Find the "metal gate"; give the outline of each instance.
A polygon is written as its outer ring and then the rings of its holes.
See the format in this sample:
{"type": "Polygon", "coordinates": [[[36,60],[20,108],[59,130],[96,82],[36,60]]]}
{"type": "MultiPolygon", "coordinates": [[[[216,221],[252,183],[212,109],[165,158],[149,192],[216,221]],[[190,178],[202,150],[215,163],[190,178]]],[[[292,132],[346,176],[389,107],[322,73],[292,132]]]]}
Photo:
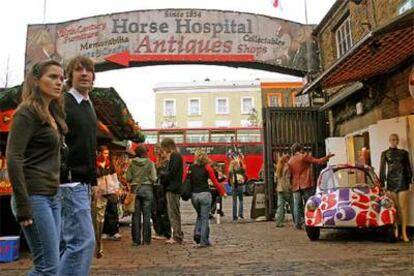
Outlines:
{"type": "MultiPolygon", "coordinates": [[[[326,137],[326,122],[324,113],[318,111],[318,108],[266,107],[263,111],[264,151],[265,153],[265,173],[266,215],[267,219],[270,220],[274,217],[275,211],[277,205],[276,198],[274,178],[274,164],[280,155],[290,153],[290,148],[293,143],[301,143],[305,148],[305,150],[315,156],[321,156],[325,154],[325,149],[324,140],[326,137]]],[[[318,168],[316,168],[315,176],[318,174],[318,168]]]]}

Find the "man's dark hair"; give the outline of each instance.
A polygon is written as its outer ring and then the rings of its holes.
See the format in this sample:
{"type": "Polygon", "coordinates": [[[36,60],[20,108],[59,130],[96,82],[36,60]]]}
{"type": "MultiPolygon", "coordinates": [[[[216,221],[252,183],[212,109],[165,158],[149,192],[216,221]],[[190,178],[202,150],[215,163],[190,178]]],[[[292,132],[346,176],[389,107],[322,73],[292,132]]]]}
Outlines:
{"type": "Polygon", "coordinates": [[[166,137],[161,141],[161,145],[160,143],[162,149],[168,152],[171,152],[176,150],[176,145],[173,139],[168,137],[166,137]]]}
{"type": "Polygon", "coordinates": [[[136,149],[135,148],[135,153],[136,157],[142,158],[146,158],[148,156],[148,152],[146,147],[142,145],[138,145],[136,149]]]}
{"type": "Polygon", "coordinates": [[[73,77],[73,73],[79,66],[83,67],[87,70],[92,72],[93,74],[93,82],[95,79],[95,70],[93,61],[90,58],[82,56],[77,56],[70,60],[69,64],[67,66],[65,71],[66,77],[66,84],[68,88],[71,88],[72,86],[73,77]]]}
{"type": "Polygon", "coordinates": [[[302,145],[298,143],[294,143],[291,147],[291,151],[293,155],[294,154],[297,152],[300,152],[304,150],[302,149],[304,149],[302,145]]]}

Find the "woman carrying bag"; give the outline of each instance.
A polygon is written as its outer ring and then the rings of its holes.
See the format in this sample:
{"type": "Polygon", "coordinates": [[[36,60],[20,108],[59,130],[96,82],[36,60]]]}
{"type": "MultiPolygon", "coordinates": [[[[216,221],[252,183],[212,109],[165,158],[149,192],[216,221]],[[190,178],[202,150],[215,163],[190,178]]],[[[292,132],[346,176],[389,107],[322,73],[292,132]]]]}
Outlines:
{"type": "Polygon", "coordinates": [[[211,166],[209,165],[210,161],[206,153],[202,150],[197,150],[195,154],[194,164],[190,166],[189,171],[186,177],[190,182],[192,194],[191,199],[192,204],[197,213],[196,224],[194,230],[194,240],[198,245],[199,248],[211,246],[209,239],[209,215],[211,207],[212,198],[208,183],[208,179],[211,179],[220,196],[227,196],[222,185],[218,181],[211,166]]]}
{"type": "Polygon", "coordinates": [[[156,171],[154,163],[148,158],[147,150],[143,145],[139,145],[135,151],[136,157],[131,162],[126,172],[126,179],[131,187],[131,192],[135,194],[135,210],[132,216],[132,226],[131,233],[133,242],[132,246],[147,245],[151,244],[151,209],[154,196],[153,193],[153,186],[156,180],[156,171]],[[141,214],[143,217],[143,226],[141,222],[141,214]]]}

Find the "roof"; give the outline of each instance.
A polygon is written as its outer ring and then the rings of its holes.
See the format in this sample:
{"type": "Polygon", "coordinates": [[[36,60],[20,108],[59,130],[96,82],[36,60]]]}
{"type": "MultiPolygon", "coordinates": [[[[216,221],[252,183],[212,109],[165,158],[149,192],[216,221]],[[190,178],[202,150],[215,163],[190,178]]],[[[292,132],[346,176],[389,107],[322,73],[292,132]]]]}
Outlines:
{"type": "MultiPolygon", "coordinates": [[[[127,139],[136,142],[143,142],[145,138],[144,134],[140,130],[139,126],[133,119],[124,102],[114,88],[110,87],[111,88],[94,88],[90,94],[90,97],[94,105],[98,120],[99,130],[105,133],[110,132],[109,138],[115,138],[121,140],[127,139]]],[[[0,109],[3,111],[16,108],[20,102],[22,85],[19,85],[0,92],[0,109]]]]}
{"type": "Polygon", "coordinates": [[[384,25],[377,28],[370,32],[353,46],[349,51],[326,70],[315,80],[304,88],[300,94],[304,94],[316,88],[328,88],[355,81],[360,81],[378,75],[385,73],[407,60],[412,60],[414,53],[414,45],[413,41],[414,33],[414,10],[410,10],[384,25]]]}

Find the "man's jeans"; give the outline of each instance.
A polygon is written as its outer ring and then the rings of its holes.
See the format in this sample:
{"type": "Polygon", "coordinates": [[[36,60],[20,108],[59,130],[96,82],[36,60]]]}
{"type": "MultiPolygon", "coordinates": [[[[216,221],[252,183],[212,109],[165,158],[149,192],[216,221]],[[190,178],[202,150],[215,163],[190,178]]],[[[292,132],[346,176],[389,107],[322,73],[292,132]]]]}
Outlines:
{"type": "Polygon", "coordinates": [[[294,215],[294,221],[295,225],[298,229],[300,226],[301,228],[304,223],[304,205],[311,196],[315,194],[315,189],[314,188],[310,188],[306,189],[300,190],[293,192],[294,202],[294,211],[293,209],[294,215]]]}
{"type": "Polygon", "coordinates": [[[292,192],[278,192],[277,195],[277,204],[276,221],[276,225],[278,226],[282,226],[285,220],[286,204],[287,203],[289,204],[290,210],[293,210],[293,196],[292,192]]]}
{"type": "Polygon", "coordinates": [[[241,185],[235,188],[233,187],[232,193],[233,205],[233,221],[235,221],[238,219],[237,214],[237,197],[239,200],[239,208],[238,213],[239,217],[243,217],[243,186],[241,185]]]}
{"type": "Polygon", "coordinates": [[[90,268],[94,254],[95,242],[95,238],[91,215],[90,185],[80,184],[74,187],[61,187],[62,201],[62,226],[61,249],[61,261],[59,269],[59,276],[66,275],[89,275],[90,268]]]}
{"type": "MultiPolygon", "coordinates": [[[[26,275],[57,275],[59,263],[59,247],[61,216],[61,204],[60,195],[58,194],[53,196],[35,195],[29,196],[29,200],[32,208],[33,224],[22,228],[31,252],[34,268],[26,275]]],[[[11,205],[12,211],[16,216],[16,205],[15,198],[12,196],[11,205]]]]}
{"type": "Polygon", "coordinates": [[[181,223],[180,202],[180,194],[176,194],[169,191],[168,190],[166,194],[167,202],[167,206],[168,214],[173,231],[173,239],[179,242],[182,242],[184,235],[181,229],[181,223]]]}
{"type": "Polygon", "coordinates": [[[150,244],[151,240],[151,210],[153,199],[153,189],[152,185],[142,185],[140,189],[136,192],[135,207],[135,211],[132,217],[132,224],[131,233],[133,242],[137,244],[141,244],[141,232],[142,230],[143,244],[150,244]],[[141,214],[143,217],[143,224],[142,226],[141,219],[141,214]]]}
{"type": "Polygon", "coordinates": [[[200,245],[210,245],[209,236],[209,215],[211,207],[212,197],[210,192],[203,192],[199,193],[192,193],[191,202],[197,213],[196,224],[194,230],[194,235],[200,235],[200,245]]]}

